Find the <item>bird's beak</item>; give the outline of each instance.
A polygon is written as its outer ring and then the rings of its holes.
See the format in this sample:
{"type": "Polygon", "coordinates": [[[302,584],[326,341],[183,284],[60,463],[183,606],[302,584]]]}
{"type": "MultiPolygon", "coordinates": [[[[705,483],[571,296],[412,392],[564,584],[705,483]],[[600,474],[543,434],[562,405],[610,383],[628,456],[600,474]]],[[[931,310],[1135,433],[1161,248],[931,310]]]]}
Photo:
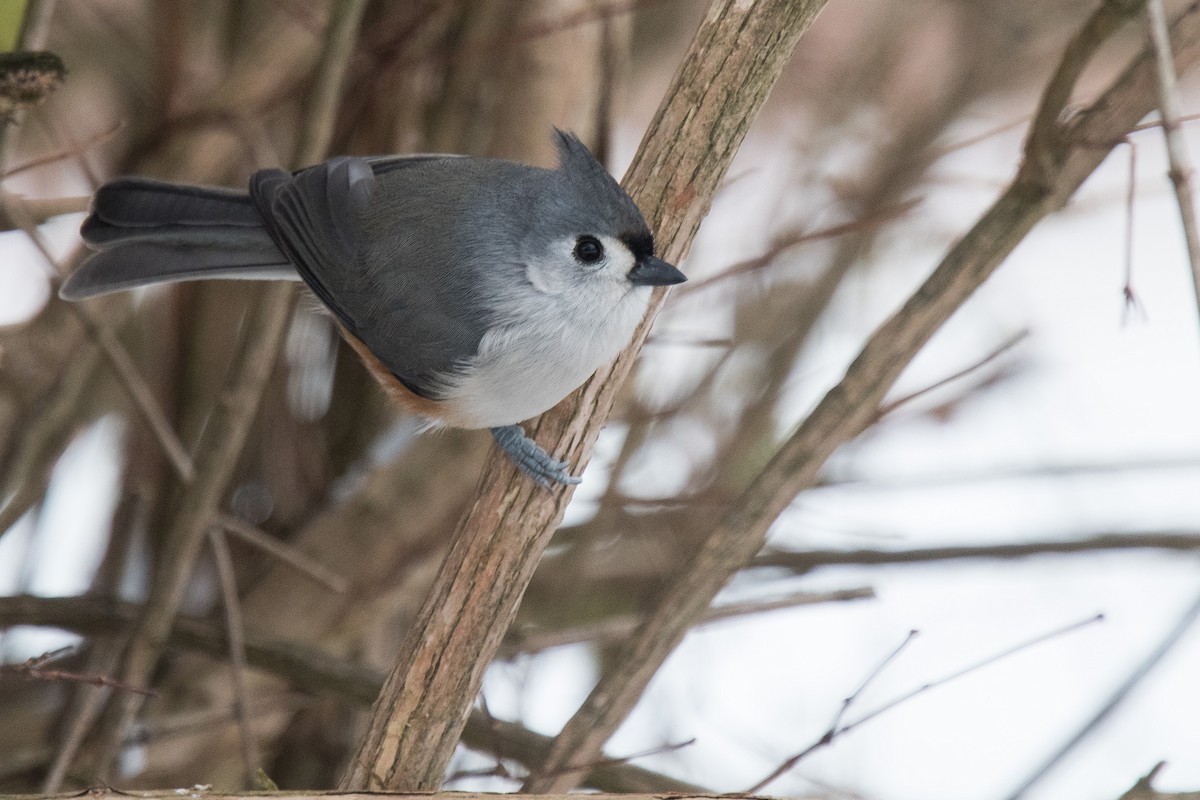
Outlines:
{"type": "Polygon", "coordinates": [[[686,281],[687,277],[678,269],[674,266],[653,256],[648,256],[639,260],[628,274],[629,281],[636,286],[661,286],[677,284],[686,281]]]}

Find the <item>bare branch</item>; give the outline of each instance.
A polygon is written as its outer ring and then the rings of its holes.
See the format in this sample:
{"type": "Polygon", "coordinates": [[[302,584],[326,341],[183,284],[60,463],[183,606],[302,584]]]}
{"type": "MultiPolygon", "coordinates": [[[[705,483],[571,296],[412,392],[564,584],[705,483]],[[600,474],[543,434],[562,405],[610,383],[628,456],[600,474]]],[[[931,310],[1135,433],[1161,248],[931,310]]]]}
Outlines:
{"type": "MultiPolygon", "coordinates": [[[[100,348],[112,367],[121,385],[147,424],[152,434],[182,482],[189,483],[196,476],[193,462],[156,399],[153,392],[139,371],[133,360],[107,324],[95,315],[85,304],[69,304],[70,308],[100,348]]],[[[43,255],[50,261],[50,254],[43,247],[43,255]]],[[[41,247],[40,237],[33,236],[34,241],[41,247]]]]}
{"type": "Polygon", "coordinates": [[[145,696],[155,696],[157,693],[150,689],[124,683],[104,675],[89,675],[61,669],[52,668],[47,665],[73,652],[75,647],[70,646],[36,656],[19,663],[0,665],[0,675],[6,674],[15,675],[31,680],[54,682],[72,682],[116,689],[125,692],[145,696]]]}
{"type": "MultiPolygon", "coordinates": [[[[569,487],[547,492],[527,479],[493,449],[487,463],[482,493],[459,527],[433,587],[402,646],[397,663],[375,707],[370,725],[341,784],[343,789],[395,787],[431,790],[439,785],[488,665],[497,651],[541,554],[562,517],[571,493],[569,487]]],[[[624,183],[656,232],[667,260],[683,257],[744,134],[823,0],[758,0],[752,3],[714,0],[636,156],[624,183]]],[[[583,387],[532,425],[531,433],[546,449],[579,466],[585,465],[615,398],[666,295],[660,290],[628,350],[612,365],[600,369],[583,387]]]]}
{"type": "MultiPolygon", "coordinates": [[[[84,739],[102,710],[110,692],[106,687],[90,686],[84,690],[76,708],[68,715],[64,725],[64,731],[42,785],[42,791],[47,794],[59,791],[66,776],[69,767],[83,745],[84,739]]],[[[103,641],[94,641],[92,648],[92,665],[100,665],[104,673],[111,672],[116,665],[120,655],[120,643],[110,639],[103,641]]]]}
{"type": "MultiPolygon", "coordinates": [[[[531,654],[555,647],[590,642],[600,643],[618,641],[635,631],[640,620],[634,615],[607,619],[584,626],[563,630],[541,631],[525,631],[514,629],[501,648],[500,656],[510,658],[520,654],[531,654]]],[[[796,592],[783,596],[716,606],[708,612],[698,625],[755,615],[773,611],[834,602],[846,602],[875,598],[874,592],[869,586],[828,592],[796,592]]]]}
{"type": "MultiPolygon", "coordinates": [[[[787,759],[769,775],[747,791],[752,794],[760,791],[817,750],[830,744],[837,738],[857,728],[920,695],[950,683],[1027,649],[1103,620],[1103,615],[1096,615],[1085,620],[1062,627],[1020,643],[916,688],[895,698],[852,722],[840,726],[842,715],[853,700],[861,693],[862,686],[844,702],[832,726],[817,740],[800,752],[787,759]]],[[[868,681],[875,677],[912,639],[916,631],[909,634],[902,644],[870,674],[868,681]]]]}
{"type": "Polygon", "coordinates": [[[784,234],[776,238],[769,249],[761,255],[732,265],[711,276],[684,284],[674,291],[677,295],[683,296],[734,278],[758,272],[768,268],[784,251],[802,244],[838,237],[869,228],[878,227],[902,217],[922,203],[919,198],[886,207],[858,219],[816,230],[784,234]]]}
{"type": "MultiPolygon", "coordinates": [[[[247,633],[244,647],[248,666],[272,673],[309,692],[333,692],[366,707],[378,696],[386,676],[381,672],[333,656],[313,648],[286,642],[272,641],[247,633]]],[[[92,596],[60,598],[17,596],[0,598],[0,628],[21,624],[51,626],[90,636],[118,633],[137,618],[140,608],[135,604],[92,596]]],[[[543,761],[552,739],[515,723],[490,718],[473,710],[462,733],[464,745],[533,767],[543,761]]],[[[703,788],[631,764],[598,764],[584,779],[590,787],[613,792],[703,793],[703,788]]],[[[169,635],[168,644],[223,659],[229,655],[225,634],[209,621],[177,615],[169,635]]],[[[221,720],[230,718],[227,709],[218,712],[221,720]]]]}
{"type": "Polygon", "coordinates": [[[848,566],[920,564],[951,560],[988,559],[1013,559],[1052,555],[1078,554],[1111,550],[1157,550],[1191,552],[1200,550],[1200,532],[1173,532],[1122,533],[1102,534],[1071,540],[1040,540],[1009,544],[954,546],[898,550],[836,550],[788,551],[770,550],[755,557],[749,566],[784,568],[803,573],[821,566],[848,566]]]}
{"type": "Polygon", "coordinates": [[[1009,796],[1011,800],[1018,800],[1023,797],[1083,741],[1090,735],[1121,705],[1128,696],[1146,677],[1175,647],[1184,637],[1200,616],[1200,594],[1180,617],[1175,625],[1155,648],[1128,676],[1091,718],[1040,766],[1009,796]]]}
{"type": "MultiPolygon", "coordinates": [[[[295,288],[286,282],[262,286],[243,327],[243,343],[236,353],[220,403],[206,429],[194,461],[197,476],[179,502],[172,523],[165,534],[159,569],[155,574],[144,612],[132,637],[122,663],[122,680],[139,684],[151,673],[177,610],[203,540],[235,468],[283,340],[295,297],[295,288]]],[[[334,5],[334,16],[327,29],[324,51],[316,69],[318,79],[309,101],[296,160],[302,164],[319,160],[328,148],[338,93],[366,0],[350,0],[334,5]]],[[[98,775],[105,777],[121,745],[122,737],[141,705],[127,699],[109,711],[102,740],[105,744],[98,762],[98,775]]]]}
{"type": "Polygon", "coordinates": [[[1165,765],[1165,762],[1160,762],[1151,769],[1149,773],[1138,780],[1133,787],[1122,795],[1118,800],[1200,800],[1200,792],[1161,792],[1153,788],[1153,783],[1158,774],[1165,765]]]}
{"type": "Polygon", "coordinates": [[[1025,339],[1029,332],[1025,330],[1013,336],[973,363],[958,371],[929,385],[884,404],[880,407],[875,416],[875,421],[885,417],[900,407],[936,390],[971,374],[983,368],[1007,352],[1025,339]]]}
{"type": "Polygon", "coordinates": [[[1200,235],[1191,185],[1192,166],[1180,125],[1181,110],[1166,14],[1162,0],[1147,0],[1146,11],[1150,37],[1155,56],[1160,113],[1169,166],[1168,175],[1175,189],[1190,265],[1198,312],[1200,312],[1200,235]]]}
{"type": "Polygon", "coordinates": [[[231,514],[221,513],[216,518],[219,525],[227,531],[247,543],[260,549],[335,593],[344,594],[350,589],[347,580],[324,565],[256,527],[231,514]]]}
{"type": "MultiPolygon", "coordinates": [[[[732,574],[747,564],[762,545],[769,527],[799,492],[815,484],[822,465],[839,445],[860,432],[905,366],[936,331],[1040,220],[1062,205],[1108,153],[1114,143],[1120,140],[1150,109],[1146,84],[1151,78],[1149,59],[1144,52],[1093,106],[1064,124],[1062,117],[1078,76],[1102,43],[1138,10],[1119,3],[1104,3],[1069,44],[1041,99],[1017,177],[991,208],[952,249],[916,293],[872,335],[843,378],[822,400],[735,504],[705,537],[680,575],[668,583],[649,617],[611,662],[590,695],[557,738],[546,768],[556,770],[573,759],[583,763],[593,758],[634,705],[653,676],[732,574]]],[[[1177,48],[1182,66],[1192,63],[1200,50],[1200,6],[1192,5],[1177,25],[1177,48]]],[[[562,790],[573,785],[568,777],[529,782],[527,788],[549,791],[562,790]]]]}
{"type": "Polygon", "coordinates": [[[210,527],[208,533],[209,542],[214,554],[223,605],[233,688],[234,710],[239,729],[246,787],[255,786],[255,778],[261,766],[258,746],[251,722],[246,672],[245,634],[234,566],[224,533],[219,527],[210,527]]]}

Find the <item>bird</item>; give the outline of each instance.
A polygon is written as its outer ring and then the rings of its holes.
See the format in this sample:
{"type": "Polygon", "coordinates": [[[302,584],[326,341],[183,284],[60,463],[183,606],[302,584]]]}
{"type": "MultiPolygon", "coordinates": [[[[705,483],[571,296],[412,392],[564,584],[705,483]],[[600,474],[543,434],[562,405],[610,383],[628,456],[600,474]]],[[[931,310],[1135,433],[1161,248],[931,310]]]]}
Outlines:
{"type": "Polygon", "coordinates": [[[652,232],[632,199],[577,136],[554,129],[558,166],[545,168],[503,159],[435,154],[362,157],[341,156],[292,172],[267,168],[252,174],[247,191],[128,177],[107,182],[96,191],[80,234],[92,253],[60,286],[59,296],[72,301],[143,286],[206,279],[300,280],[334,318],[342,335],[396,405],[420,417],[424,428],[490,429],[496,443],[523,473],[542,486],[579,483],[566,462],[553,459],[519,424],[551,408],[625,348],[648,309],[652,288],[685,282],[685,273],[657,256],[652,232]]]}

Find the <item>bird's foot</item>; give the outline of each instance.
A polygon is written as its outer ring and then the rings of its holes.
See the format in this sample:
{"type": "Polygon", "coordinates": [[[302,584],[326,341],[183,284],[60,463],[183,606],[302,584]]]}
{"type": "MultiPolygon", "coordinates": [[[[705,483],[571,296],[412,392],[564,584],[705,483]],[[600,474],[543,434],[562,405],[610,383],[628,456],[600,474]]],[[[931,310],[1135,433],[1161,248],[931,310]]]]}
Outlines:
{"type": "Polygon", "coordinates": [[[582,479],[567,473],[568,462],[555,460],[532,439],[527,436],[518,424],[491,428],[491,432],[497,444],[523,473],[544,487],[551,488],[553,483],[576,485],[581,483],[582,479]]]}

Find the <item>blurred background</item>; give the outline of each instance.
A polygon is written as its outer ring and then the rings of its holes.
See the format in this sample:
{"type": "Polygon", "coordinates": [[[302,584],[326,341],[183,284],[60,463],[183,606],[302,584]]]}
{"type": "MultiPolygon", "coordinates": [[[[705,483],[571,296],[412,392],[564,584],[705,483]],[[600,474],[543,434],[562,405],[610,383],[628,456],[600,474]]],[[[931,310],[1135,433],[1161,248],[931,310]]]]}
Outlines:
{"type": "MultiPolygon", "coordinates": [[[[1038,228],[907,369],[879,421],[826,465],[821,482],[777,520],[768,548],[719,597],[720,618],[696,629],[663,668],[606,753],[659,775],[724,792],[747,790],[823,735],[835,719],[854,723],[909,692],[977,666],[864,722],[762,787],[774,795],[894,799],[998,797],[1014,789],[1090,717],[1178,623],[1200,585],[1200,335],[1159,129],[1150,126],[1117,151],[1065,209],[1038,228]]],[[[447,788],[513,790],[538,757],[513,745],[512,731],[553,736],[586,695],[612,648],[689,553],[705,523],[735,498],[854,357],[866,336],[907,297],[1014,174],[1028,116],[1065,43],[1100,0],[832,0],[807,35],[746,141],[683,268],[692,279],[673,292],[484,686],[479,710],[514,727],[472,728],[453,765],[447,788]]],[[[160,558],[161,536],[185,491],[97,339],[114,336],[188,449],[210,422],[257,290],[248,284],[198,283],[91,300],[89,324],[53,292],[81,255],[76,212],[97,183],[124,173],[241,187],[255,168],[292,164],[330,8],[291,0],[59,0],[50,6],[45,44],[68,69],[61,87],[7,130],[3,153],[6,228],[0,242],[0,654],[11,666],[70,645],[49,667],[78,676],[107,675],[160,558]]],[[[486,431],[415,436],[415,422],[396,413],[311,299],[301,299],[223,507],[254,691],[241,727],[235,714],[218,569],[207,546],[186,588],[183,613],[193,635],[172,638],[110,782],[122,788],[244,784],[247,720],[264,770],[282,788],[327,788],[336,781],[370,705],[360,679],[386,671],[480,477],[486,431]],[[345,680],[313,681],[303,653],[345,667],[345,680]]],[[[551,124],[577,131],[619,175],[630,161],[704,11],[705,0],[377,0],[368,4],[338,111],[332,153],[463,152],[552,164],[551,124]]],[[[1200,630],[1190,631],[1029,797],[1117,798],[1160,761],[1159,790],[1200,789],[1200,630]]],[[[0,791],[87,787],[91,740],[77,739],[82,711],[114,688],[9,669],[0,675],[0,791]]],[[[1087,103],[1144,43],[1140,21],[1114,39],[1082,82],[1078,102],[1087,103]]],[[[1196,111],[1196,81],[1184,79],[1185,112],[1196,111]]],[[[1183,133],[1200,153],[1195,122],[1183,133]]]]}

